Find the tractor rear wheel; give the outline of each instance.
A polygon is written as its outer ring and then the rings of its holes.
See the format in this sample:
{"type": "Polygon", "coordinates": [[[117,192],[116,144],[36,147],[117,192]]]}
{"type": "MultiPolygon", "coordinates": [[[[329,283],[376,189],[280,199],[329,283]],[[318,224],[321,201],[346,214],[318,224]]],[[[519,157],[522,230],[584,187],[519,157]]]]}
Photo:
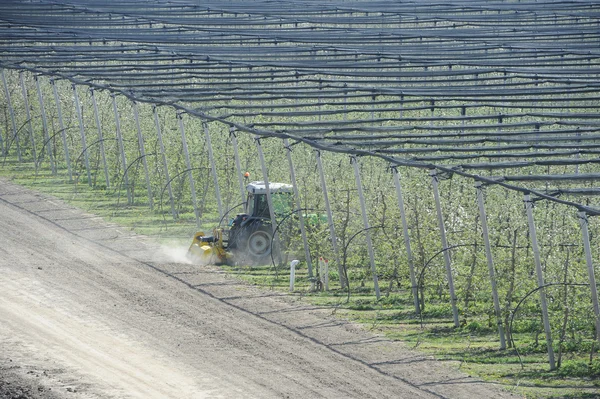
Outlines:
{"type": "Polygon", "coordinates": [[[248,237],[247,246],[248,251],[252,258],[256,260],[265,260],[269,256],[271,252],[272,234],[267,228],[262,227],[250,233],[248,237]]]}

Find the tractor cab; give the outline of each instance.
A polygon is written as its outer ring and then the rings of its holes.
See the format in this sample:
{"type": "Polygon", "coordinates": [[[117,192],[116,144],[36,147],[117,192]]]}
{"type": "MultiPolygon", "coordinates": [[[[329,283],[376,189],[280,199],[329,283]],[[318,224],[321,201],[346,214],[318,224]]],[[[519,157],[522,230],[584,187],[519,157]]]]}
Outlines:
{"type": "MultiPolygon", "coordinates": [[[[247,185],[246,189],[248,193],[246,204],[246,214],[251,217],[264,218],[270,219],[270,214],[268,205],[266,188],[264,182],[253,182],[247,185]]],[[[269,187],[275,215],[280,216],[290,211],[292,207],[293,202],[292,194],[293,186],[283,183],[269,183],[269,187]]]]}

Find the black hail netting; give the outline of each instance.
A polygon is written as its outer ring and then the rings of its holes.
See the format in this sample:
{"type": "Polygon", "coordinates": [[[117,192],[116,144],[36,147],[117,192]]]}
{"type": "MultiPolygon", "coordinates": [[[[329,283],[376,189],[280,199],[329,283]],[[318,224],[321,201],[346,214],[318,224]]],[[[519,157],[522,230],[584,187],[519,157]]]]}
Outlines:
{"type": "Polygon", "coordinates": [[[218,121],[242,131],[269,137],[287,138],[323,150],[380,157],[396,165],[439,169],[572,205],[592,216],[600,213],[597,202],[600,154],[600,3],[593,1],[358,1],[338,0],[326,1],[170,0],[109,2],[92,0],[3,0],[0,5],[0,68],[28,71],[119,93],[138,101],[171,106],[210,121],[218,121]]]}

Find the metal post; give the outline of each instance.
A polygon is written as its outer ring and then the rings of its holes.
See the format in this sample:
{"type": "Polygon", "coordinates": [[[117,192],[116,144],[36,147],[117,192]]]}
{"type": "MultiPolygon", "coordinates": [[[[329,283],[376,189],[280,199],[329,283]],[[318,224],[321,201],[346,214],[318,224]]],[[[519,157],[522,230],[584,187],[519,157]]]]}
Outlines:
{"type": "Polygon", "coordinates": [[[380,298],[380,292],[375,262],[374,253],[370,232],[370,228],[366,209],[366,205],[362,187],[357,157],[351,156],[351,162],[353,165],[355,178],[360,202],[364,228],[365,237],[370,261],[372,274],[376,296],[379,301],[380,298]]]}
{"type": "Polygon", "coordinates": [[[5,155],[7,154],[7,150],[6,150],[4,141],[3,136],[0,129],[0,155],[4,156],[5,155]]]}
{"type": "Polygon", "coordinates": [[[189,154],[183,121],[181,113],[177,113],[177,117],[179,121],[179,126],[181,134],[182,142],[183,149],[186,163],[186,167],[188,171],[188,175],[191,193],[192,201],[196,223],[197,227],[200,227],[200,219],[198,210],[195,186],[189,154]]]}
{"type": "Polygon", "coordinates": [[[156,106],[154,104],[153,108],[154,120],[156,128],[158,140],[161,152],[165,177],[167,183],[167,187],[170,201],[171,211],[174,220],[177,217],[171,183],[170,175],[169,175],[167,159],[164,145],[156,106]]]}
{"type": "Polygon", "coordinates": [[[484,241],[487,262],[489,271],[492,294],[500,341],[500,349],[506,349],[506,344],[503,324],[502,321],[500,306],[496,283],[495,270],[491,250],[487,221],[487,217],[484,204],[483,187],[481,182],[476,182],[477,197],[482,227],[482,233],[484,241]]]}
{"type": "Polygon", "coordinates": [[[63,144],[69,179],[70,182],[72,182],[72,172],[69,151],[67,142],[66,131],[64,124],[61,105],[54,79],[51,79],[50,82],[52,86],[53,90],[54,97],[57,110],[57,114],[59,123],[59,127],[61,134],[63,144]]]}
{"type": "Polygon", "coordinates": [[[289,145],[289,141],[286,137],[283,141],[285,149],[287,149],[286,154],[290,171],[290,177],[293,187],[296,205],[298,210],[298,214],[301,236],[303,242],[305,253],[306,261],[308,269],[308,276],[311,277],[313,276],[311,255],[306,234],[303,211],[299,211],[302,207],[301,199],[297,185],[296,176],[291,154],[291,149],[289,145]]]}
{"type": "Polygon", "coordinates": [[[139,121],[139,114],[138,109],[137,102],[132,100],[133,110],[137,133],[140,155],[144,169],[147,188],[148,201],[149,207],[152,211],[153,207],[153,197],[151,184],[149,174],[144,143],[144,141],[139,121]]]}
{"type": "Polygon", "coordinates": [[[43,97],[40,86],[38,76],[34,76],[38,97],[40,105],[40,110],[42,121],[43,133],[46,144],[46,151],[48,155],[52,173],[54,175],[56,175],[56,167],[53,156],[52,146],[49,135],[48,131],[48,127],[44,104],[43,97]]]}
{"type": "Polygon", "coordinates": [[[130,206],[133,202],[133,197],[130,188],[128,175],[127,168],[127,163],[125,151],[121,132],[120,123],[120,119],[117,106],[115,93],[111,93],[112,104],[115,118],[116,134],[120,152],[121,157],[121,161],[123,169],[123,181],[124,179],[127,195],[128,203],[130,206]]]}
{"type": "Polygon", "coordinates": [[[434,196],[435,201],[442,246],[443,254],[446,270],[449,288],[450,298],[452,307],[454,323],[455,327],[459,327],[459,323],[458,312],[456,302],[457,300],[455,294],[452,272],[450,255],[448,250],[448,246],[444,222],[441,207],[438,184],[437,173],[435,169],[431,169],[430,174],[432,180],[434,196]]]}
{"type": "Polygon", "coordinates": [[[593,266],[591,250],[588,227],[588,220],[585,212],[578,212],[578,215],[582,232],[584,244],[584,248],[587,266],[593,305],[595,317],[596,338],[600,343],[600,309],[597,288],[596,284],[594,266],[593,266]]]}
{"type": "MultiPolygon", "coordinates": [[[[10,94],[4,73],[4,69],[0,69],[0,75],[2,79],[4,89],[12,126],[13,132],[13,137],[15,141],[17,153],[18,162],[22,162],[22,157],[19,139],[18,136],[18,131],[16,126],[16,122],[10,94]]],[[[10,140],[7,139],[6,148],[6,152],[8,155],[8,151],[10,144],[10,140]]]]}
{"type": "Polygon", "coordinates": [[[27,92],[22,71],[20,71],[19,74],[20,83],[22,91],[24,106],[26,112],[26,116],[27,120],[26,123],[28,127],[31,144],[31,151],[36,170],[38,165],[37,162],[37,158],[35,140],[32,126],[31,121],[31,115],[27,92]]]}
{"type": "Polygon", "coordinates": [[[79,97],[77,92],[76,85],[72,83],[72,88],[74,93],[74,97],[75,105],[78,117],[79,124],[80,130],[81,140],[85,163],[86,169],[87,171],[88,183],[91,188],[92,185],[92,181],[90,169],[89,158],[87,148],[85,132],[83,119],[82,112],[80,105],[79,97]]]}
{"type": "MultiPolygon", "coordinates": [[[[528,221],[529,229],[534,257],[535,264],[538,283],[538,287],[542,287],[545,285],[541,263],[539,249],[533,215],[533,203],[530,198],[530,194],[525,194],[524,199],[528,221]]],[[[539,289],[543,322],[545,331],[550,367],[551,371],[555,369],[555,362],[552,344],[551,329],[550,327],[548,313],[546,297],[544,288],[539,289]]]]}
{"type": "Polygon", "coordinates": [[[215,194],[217,202],[219,215],[220,220],[224,215],[221,196],[219,187],[216,167],[214,159],[213,150],[207,121],[203,121],[203,125],[209,157],[209,161],[211,165],[211,171],[213,176],[213,180],[215,188],[215,194]]]}
{"type": "Polygon", "coordinates": [[[403,227],[403,236],[407,255],[409,270],[411,285],[411,289],[416,313],[420,315],[420,308],[418,292],[418,287],[414,269],[414,258],[413,258],[408,230],[408,226],[402,192],[400,183],[399,174],[396,167],[392,168],[394,177],[394,181],[398,200],[398,204],[400,211],[402,227],[403,227]]]}
{"type": "Polygon", "coordinates": [[[234,153],[234,157],[237,173],[238,180],[242,203],[246,203],[246,194],[245,187],[243,179],[243,174],[241,169],[241,165],[239,156],[237,139],[235,129],[234,127],[230,127],[230,137],[232,141],[232,145],[234,153]]]}
{"type": "Polygon", "coordinates": [[[94,114],[98,133],[99,146],[103,163],[104,172],[106,185],[106,188],[110,188],[110,182],[107,162],[106,158],[104,142],[103,136],[97,103],[95,96],[94,88],[91,86],[89,90],[91,97],[94,110],[94,114]]]}
{"type": "Polygon", "coordinates": [[[258,152],[263,177],[263,181],[265,185],[267,202],[269,208],[269,212],[271,221],[271,226],[273,234],[274,254],[276,255],[278,263],[281,263],[281,248],[278,234],[276,233],[277,223],[275,212],[273,205],[272,196],[269,187],[268,176],[268,172],[266,166],[264,155],[260,141],[259,137],[255,135],[255,142],[258,152]]]}
{"type": "Polygon", "coordinates": [[[347,286],[348,282],[345,275],[344,266],[340,260],[337,242],[337,238],[333,218],[332,212],[328,195],[327,187],[322,163],[320,151],[316,150],[316,154],[317,166],[319,171],[321,186],[325,204],[333,251],[336,263],[338,266],[338,273],[341,287],[344,288],[347,286]]]}

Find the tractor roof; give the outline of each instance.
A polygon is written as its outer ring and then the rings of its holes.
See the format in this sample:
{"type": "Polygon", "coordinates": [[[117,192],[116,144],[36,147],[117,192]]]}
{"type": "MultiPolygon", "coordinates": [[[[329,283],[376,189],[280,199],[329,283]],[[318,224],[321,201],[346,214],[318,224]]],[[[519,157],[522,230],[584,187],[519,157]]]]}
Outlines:
{"type": "MultiPolygon", "coordinates": [[[[269,182],[269,189],[271,193],[286,192],[293,192],[293,186],[289,184],[272,182],[269,182]]],[[[266,189],[265,185],[263,181],[257,181],[249,183],[246,187],[247,191],[254,194],[266,194],[266,189]]]]}

